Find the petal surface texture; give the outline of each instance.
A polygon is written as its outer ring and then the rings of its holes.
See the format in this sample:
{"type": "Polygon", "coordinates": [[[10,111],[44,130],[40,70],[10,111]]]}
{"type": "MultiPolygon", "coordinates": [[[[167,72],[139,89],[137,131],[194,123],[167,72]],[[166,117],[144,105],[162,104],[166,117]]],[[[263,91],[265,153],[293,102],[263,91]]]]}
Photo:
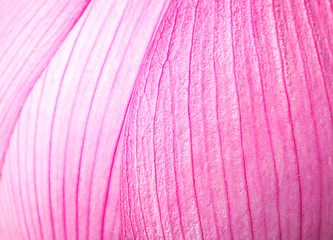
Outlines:
{"type": "Polygon", "coordinates": [[[0,65],[0,111],[0,152],[4,157],[0,188],[0,239],[323,239],[333,239],[333,6],[331,0],[238,0],[180,0],[160,1],[154,0],[74,1],[36,1],[35,5],[27,1],[0,1],[5,7],[17,9],[8,16],[1,15],[0,34],[2,61],[0,65]],[[39,11],[26,19],[20,13],[26,9],[39,11]],[[61,8],[68,9],[66,17],[54,17],[48,11],[64,14],[61,8]],[[16,21],[19,27],[10,32],[8,27],[16,21]],[[52,32],[43,36],[43,30],[52,32]],[[35,25],[30,27],[31,18],[35,25]]]}
{"type": "Polygon", "coordinates": [[[136,84],[122,137],[122,161],[121,196],[122,230],[126,239],[333,239],[333,134],[332,122],[333,84],[333,41],[332,1],[289,1],[287,0],[265,1],[209,1],[202,0],[173,2],[162,21],[136,84]]]}

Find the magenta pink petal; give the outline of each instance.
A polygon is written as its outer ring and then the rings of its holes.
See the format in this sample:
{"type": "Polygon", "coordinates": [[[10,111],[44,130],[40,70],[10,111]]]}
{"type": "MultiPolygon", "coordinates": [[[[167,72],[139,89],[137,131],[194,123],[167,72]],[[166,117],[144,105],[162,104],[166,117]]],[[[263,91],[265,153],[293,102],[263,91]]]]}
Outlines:
{"type": "Polygon", "coordinates": [[[132,99],[123,136],[122,162],[125,173],[122,177],[122,231],[130,239],[316,239],[333,239],[333,233],[333,130],[332,119],[333,95],[332,7],[330,1],[245,1],[238,1],[186,1],[174,2],[164,17],[144,64],[144,68],[137,80],[137,86],[132,99]]]}

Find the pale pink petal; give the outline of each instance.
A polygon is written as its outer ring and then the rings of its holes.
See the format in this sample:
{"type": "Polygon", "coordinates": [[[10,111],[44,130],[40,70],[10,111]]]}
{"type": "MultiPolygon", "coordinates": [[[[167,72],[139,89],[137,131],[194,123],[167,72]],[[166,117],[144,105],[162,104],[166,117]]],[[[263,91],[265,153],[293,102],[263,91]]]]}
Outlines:
{"type": "Polygon", "coordinates": [[[0,187],[0,236],[7,239],[115,239],[119,237],[120,223],[119,189],[120,173],[120,161],[114,161],[122,124],[135,80],[146,51],[167,5],[168,1],[112,1],[104,0],[91,2],[86,11],[38,80],[26,101],[7,150],[0,187]]]}
{"type": "Polygon", "coordinates": [[[11,134],[23,105],[29,93],[42,72],[80,16],[88,4],[89,0],[28,0],[2,0],[0,3],[0,176],[5,154],[11,134]]]}

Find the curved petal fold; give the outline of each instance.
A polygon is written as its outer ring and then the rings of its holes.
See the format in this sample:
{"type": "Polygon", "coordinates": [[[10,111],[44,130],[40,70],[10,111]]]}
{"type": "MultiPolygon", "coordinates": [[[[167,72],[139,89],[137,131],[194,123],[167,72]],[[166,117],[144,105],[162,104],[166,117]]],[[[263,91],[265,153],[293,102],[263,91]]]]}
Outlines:
{"type": "Polygon", "coordinates": [[[24,104],[23,109],[15,126],[6,155],[0,187],[0,236],[6,239],[119,239],[120,221],[119,193],[120,170],[120,162],[115,160],[117,142],[134,83],[146,51],[167,5],[167,1],[110,1],[92,1],[80,19],[37,81],[24,104]]]}
{"type": "Polygon", "coordinates": [[[44,69],[66,37],[89,3],[89,0],[55,0],[47,1],[39,0],[27,1],[29,0],[15,1],[4,0],[0,2],[0,176],[3,164],[4,156],[8,146],[8,143],[21,110],[31,90],[44,69]]]}

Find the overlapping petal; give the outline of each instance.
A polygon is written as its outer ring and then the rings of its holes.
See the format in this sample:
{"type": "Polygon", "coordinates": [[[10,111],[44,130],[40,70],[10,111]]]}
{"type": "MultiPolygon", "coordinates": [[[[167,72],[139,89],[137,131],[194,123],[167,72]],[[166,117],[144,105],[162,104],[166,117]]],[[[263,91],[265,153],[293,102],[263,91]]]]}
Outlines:
{"type": "MultiPolygon", "coordinates": [[[[0,91],[7,100],[0,102],[5,110],[0,123],[4,143],[10,139],[9,146],[2,145],[6,155],[0,187],[0,236],[10,239],[312,239],[333,239],[333,116],[333,8],[330,0],[307,1],[293,0],[258,1],[254,0],[231,1],[208,0],[138,1],[103,1],[92,2],[50,63],[51,55],[45,53],[48,45],[35,43],[44,50],[44,55],[20,63],[29,50],[21,49],[16,61],[24,67],[12,76],[14,65],[4,71],[9,91],[0,91]],[[42,60],[39,74],[47,66],[40,77],[23,78],[37,58],[42,60]],[[16,130],[11,134],[10,126],[16,130]],[[24,95],[18,89],[25,89],[24,95]],[[14,106],[15,112],[8,111],[14,106]]],[[[45,42],[58,47],[61,41],[54,45],[46,37],[45,42]]]]}

